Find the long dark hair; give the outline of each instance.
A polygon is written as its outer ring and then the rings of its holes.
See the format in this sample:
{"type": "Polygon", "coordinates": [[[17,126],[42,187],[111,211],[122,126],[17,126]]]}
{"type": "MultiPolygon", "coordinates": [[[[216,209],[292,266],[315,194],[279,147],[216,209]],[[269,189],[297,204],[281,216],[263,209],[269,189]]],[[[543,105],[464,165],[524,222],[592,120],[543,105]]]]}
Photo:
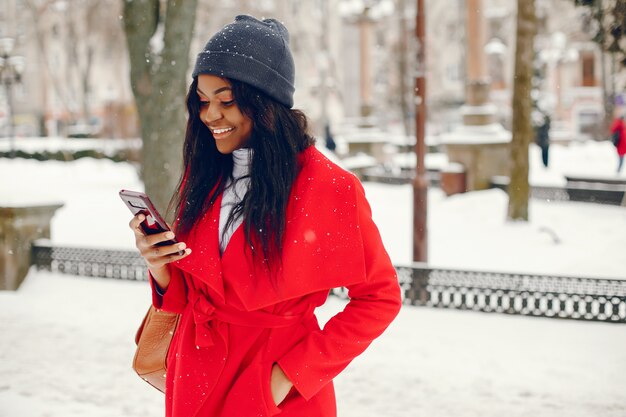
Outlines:
{"type": "MultiPolygon", "coordinates": [[[[261,91],[247,84],[229,79],[235,102],[241,111],[253,121],[252,137],[248,143],[253,152],[250,170],[250,187],[243,199],[230,213],[227,224],[231,224],[239,216],[243,216],[244,233],[248,245],[254,255],[262,255],[265,262],[269,263],[280,259],[285,228],[288,197],[299,170],[297,155],[315,142],[308,132],[308,122],[303,112],[289,108],[266,95],[261,91]],[[253,243],[253,236],[261,246],[261,252],[253,243]]],[[[232,177],[233,160],[231,154],[222,154],[218,151],[211,132],[200,119],[200,101],[197,91],[197,77],[189,87],[186,103],[189,115],[183,149],[183,173],[170,203],[170,209],[175,209],[177,233],[186,237],[207,209],[211,207],[224,189],[227,180],[232,177]]]]}

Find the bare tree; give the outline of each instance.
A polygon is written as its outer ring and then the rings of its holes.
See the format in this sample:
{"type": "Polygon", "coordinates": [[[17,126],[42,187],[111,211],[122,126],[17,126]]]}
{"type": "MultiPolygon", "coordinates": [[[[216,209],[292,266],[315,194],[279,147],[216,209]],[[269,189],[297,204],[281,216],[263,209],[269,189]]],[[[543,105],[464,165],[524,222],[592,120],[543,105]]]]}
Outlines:
{"type": "Polygon", "coordinates": [[[117,17],[118,13],[112,5],[115,0],[77,0],[71,3],[64,3],[53,0],[24,0],[25,7],[30,13],[33,22],[32,29],[39,51],[38,58],[43,63],[42,68],[45,73],[46,84],[50,84],[62,108],[69,116],[70,122],[80,119],[89,120],[91,115],[92,70],[96,51],[101,50],[103,45],[114,45],[119,43],[121,31],[117,17]],[[62,45],[62,48],[54,48],[55,43],[62,45]]]}
{"type": "Polygon", "coordinates": [[[189,52],[198,0],[124,0],[124,28],[126,35],[131,67],[130,73],[131,85],[134,94],[140,121],[143,146],[141,175],[144,182],[146,191],[160,210],[166,208],[179,176],[181,157],[180,151],[186,125],[185,114],[186,77],[189,64],[189,52]]]}
{"type": "Polygon", "coordinates": [[[511,157],[511,178],[508,190],[509,197],[508,218],[512,220],[528,220],[529,183],[528,179],[529,167],[528,150],[533,137],[533,131],[531,123],[532,100],[531,96],[534,54],[534,38],[536,30],[535,0],[518,0],[514,83],[513,88],[512,111],[513,115],[512,128],[511,157]]]}

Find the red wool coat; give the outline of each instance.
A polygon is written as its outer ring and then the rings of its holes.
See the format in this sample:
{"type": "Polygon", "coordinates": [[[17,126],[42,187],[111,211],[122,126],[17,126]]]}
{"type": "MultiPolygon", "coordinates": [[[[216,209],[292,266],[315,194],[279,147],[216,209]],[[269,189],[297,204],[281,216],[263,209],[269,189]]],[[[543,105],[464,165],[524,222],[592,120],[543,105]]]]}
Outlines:
{"type": "Polygon", "coordinates": [[[164,296],[159,296],[153,288],[154,307],[183,314],[170,351],[166,384],[166,417],[250,417],[254,416],[315,417],[337,415],[332,380],[377,337],[382,333],[397,314],[401,305],[400,291],[396,275],[371,216],[370,208],[358,179],[331,162],[311,146],[298,157],[303,167],[293,186],[288,204],[282,266],[273,277],[255,262],[246,248],[242,225],[236,230],[221,257],[218,244],[220,197],[184,241],[193,251],[188,257],[170,265],[172,280],[164,296]],[[348,287],[350,300],[344,310],[333,317],[321,330],[312,310],[324,303],[331,287],[348,287]],[[274,404],[270,388],[270,372],[274,362],[278,364],[295,386],[280,405],[274,404]]]}
{"type": "Polygon", "coordinates": [[[623,119],[618,118],[613,121],[611,128],[611,132],[612,134],[618,131],[620,136],[620,140],[617,145],[616,150],[619,156],[623,156],[626,155],[626,124],[623,119]]]}

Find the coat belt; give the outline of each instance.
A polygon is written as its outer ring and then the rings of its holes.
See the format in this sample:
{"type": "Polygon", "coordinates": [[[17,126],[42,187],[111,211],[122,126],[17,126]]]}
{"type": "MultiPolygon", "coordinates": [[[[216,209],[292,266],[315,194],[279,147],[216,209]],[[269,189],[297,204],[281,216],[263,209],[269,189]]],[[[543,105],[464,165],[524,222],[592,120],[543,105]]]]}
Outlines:
{"type": "Polygon", "coordinates": [[[279,315],[260,310],[250,311],[243,311],[224,304],[218,304],[211,301],[202,293],[197,292],[190,297],[193,317],[195,324],[196,342],[197,348],[214,346],[214,336],[217,331],[218,322],[223,322],[241,326],[245,326],[261,328],[280,328],[289,327],[299,322],[313,313],[313,308],[310,308],[304,313],[296,315],[279,315]]]}

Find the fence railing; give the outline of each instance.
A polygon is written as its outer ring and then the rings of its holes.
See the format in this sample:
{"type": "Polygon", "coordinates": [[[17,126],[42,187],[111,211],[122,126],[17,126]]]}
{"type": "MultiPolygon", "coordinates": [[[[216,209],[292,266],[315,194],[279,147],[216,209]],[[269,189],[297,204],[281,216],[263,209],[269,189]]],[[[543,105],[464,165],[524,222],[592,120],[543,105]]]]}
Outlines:
{"type": "MultiPolygon", "coordinates": [[[[405,302],[412,305],[556,318],[561,318],[618,323],[626,323],[626,280],[569,277],[431,268],[423,263],[396,267],[405,302]]],[[[77,275],[142,281],[148,279],[145,263],[138,253],[131,251],[60,247],[38,242],[32,247],[32,262],[37,268],[77,275]]],[[[345,289],[336,289],[332,292],[340,296],[345,296],[345,289]]]]}
{"type": "Polygon", "coordinates": [[[147,280],[147,269],[143,259],[136,251],[115,250],[53,246],[37,241],[32,247],[31,262],[38,269],[42,269],[69,274],[93,277],[112,278],[126,280],[147,280]]]}
{"type": "Polygon", "coordinates": [[[534,316],[622,323],[626,323],[626,280],[585,278],[558,276],[522,274],[430,268],[419,263],[409,266],[397,266],[399,281],[405,292],[407,302],[414,305],[534,316]]]}

